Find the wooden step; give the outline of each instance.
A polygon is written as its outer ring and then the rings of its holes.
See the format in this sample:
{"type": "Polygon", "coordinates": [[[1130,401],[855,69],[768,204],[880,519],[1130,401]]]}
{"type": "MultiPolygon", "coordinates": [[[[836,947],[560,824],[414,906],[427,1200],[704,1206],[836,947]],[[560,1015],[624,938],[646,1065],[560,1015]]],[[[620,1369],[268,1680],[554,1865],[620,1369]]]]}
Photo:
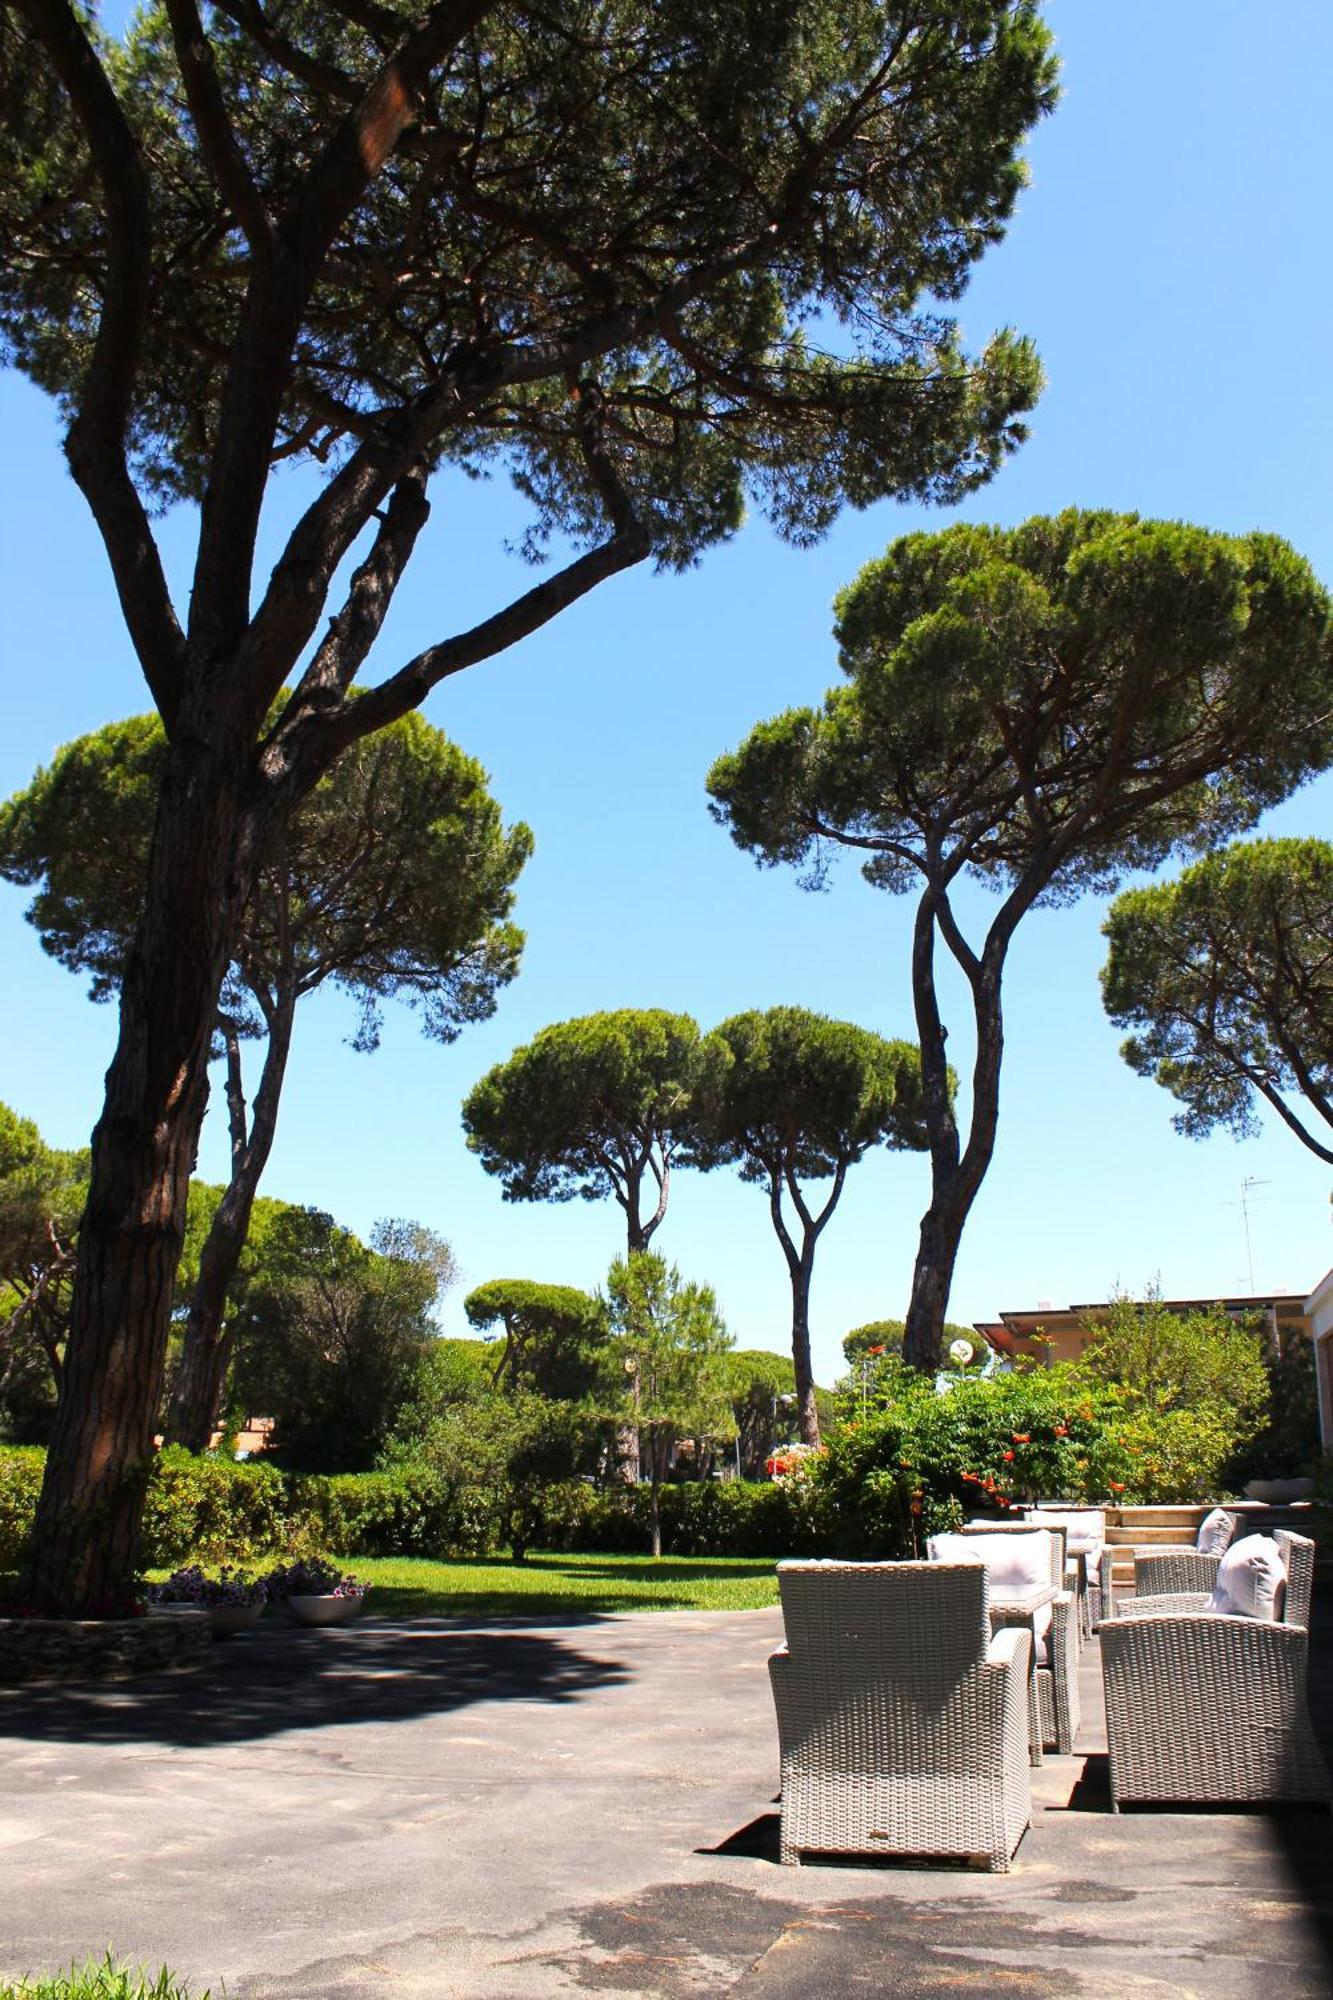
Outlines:
{"type": "Polygon", "coordinates": [[[1154,1530],[1159,1528],[1192,1529],[1190,1540],[1196,1533],[1199,1525],[1211,1509],[1203,1505],[1140,1505],[1123,1507],[1117,1510],[1120,1525],[1126,1529],[1154,1530]]]}
{"type": "Polygon", "coordinates": [[[1151,1526],[1136,1523],[1131,1526],[1107,1526],[1106,1543],[1113,1547],[1140,1547],[1147,1548],[1156,1546],[1193,1547],[1197,1536],[1197,1526],[1190,1532],[1191,1524],[1151,1526]]]}

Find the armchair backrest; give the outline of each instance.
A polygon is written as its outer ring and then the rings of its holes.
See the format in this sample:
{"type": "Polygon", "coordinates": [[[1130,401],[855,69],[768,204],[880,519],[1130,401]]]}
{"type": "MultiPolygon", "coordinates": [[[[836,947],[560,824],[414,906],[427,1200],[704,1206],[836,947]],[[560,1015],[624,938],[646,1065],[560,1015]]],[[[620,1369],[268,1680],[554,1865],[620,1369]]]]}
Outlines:
{"type": "Polygon", "coordinates": [[[937,1680],[942,1685],[955,1682],[985,1658],[990,1636],[985,1568],[980,1564],[789,1562],[779,1563],[777,1572],[787,1640],[793,1668],[815,1672],[830,1688],[864,1680],[869,1673],[884,1679],[937,1680]]]}
{"type": "Polygon", "coordinates": [[[1273,1537],[1282,1554],[1287,1573],[1283,1622],[1308,1629],[1310,1621],[1315,1545],[1309,1538],[1284,1530],[1276,1530],[1273,1537]]]}
{"type": "Polygon", "coordinates": [[[1064,1528],[1068,1553],[1086,1555],[1095,1560],[1105,1543],[1107,1528],[1105,1510],[1090,1508],[1059,1509],[1039,1507],[1027,1510],[1024,1518],[1027,1525],[1048,1528],[1064,1528]]]}
{"type": "Polygon", "coordinates": [[[1066,1555],[1064,1529],[1059,1527],[1038,1527],[1025,1520],[1017,1522],[995,1522],[979,1520],[967,1523],[954,1532],[968,1536],[1032,1536],[1041,1533],[1046,1539],[1049,1558],[1050,1581],[1058,1588],[1063,1588],[1066,1555]]]}

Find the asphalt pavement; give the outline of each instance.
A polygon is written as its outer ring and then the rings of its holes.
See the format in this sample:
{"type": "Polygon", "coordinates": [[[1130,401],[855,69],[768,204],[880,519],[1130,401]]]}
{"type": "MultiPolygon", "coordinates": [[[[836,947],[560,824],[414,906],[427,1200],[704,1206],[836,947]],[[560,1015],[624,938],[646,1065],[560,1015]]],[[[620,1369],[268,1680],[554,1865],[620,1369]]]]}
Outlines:
{"type": "MultiPolygon", "coordinates": [[[[269,1623],[217,1645],[204,1671],[112,1687],[35,1687],[0,1692],[0,1973],[46,1970],[107,1948],[235,2000],[543,2000],[593,1994],[663,2000],[824,2000],[824,1996],[1196,1996],[1201,2000],[1324,2000],[1333,1989],[1333,1817],[1306,1810],[1109,1813],[1095,1644],[1083,1655],[1085,1732],[1076,1758],[1050,1757],[1034,1776],[1035,1819],[1007,1876],[894,1864],[779,1866],[776,1739],[764,1660],[781,1633],[777,1610],[732,1614],[662,1613],[543,1625],[362,1621],[344,1630],[304,1631],[269,1623]]],[[[1321,1718],[1333,1715],[1327,1646],[1314,1683],[1321,1718]]]]}

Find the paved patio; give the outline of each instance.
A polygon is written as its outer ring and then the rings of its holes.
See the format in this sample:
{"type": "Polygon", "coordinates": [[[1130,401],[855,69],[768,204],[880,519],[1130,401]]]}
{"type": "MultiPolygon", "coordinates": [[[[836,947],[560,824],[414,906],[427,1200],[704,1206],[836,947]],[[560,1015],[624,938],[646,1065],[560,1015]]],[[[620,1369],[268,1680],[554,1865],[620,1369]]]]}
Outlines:
{"type": "MultiPolygon", "coordinates": [[[[484,2000],[599,1994],[673,2000],[795,2000],[847,1995],[1201,1996],[1201,2000],[1322,2000],[1333,1987],[1333,1817],[1317,1813],[1108,1812],[1095,1646],[1084,1654],[1085,1757],[1051,1758],[1035,1776],[1036,1818],[1007,1877],[876,1864],[780,1869],[776,1857],[776,1743],[764,1661],[781,1628],[776,1610],[729,1615],[655,1614],[540,1627],[376,1623],[325,1633],[265,1627],[218,1646],[207,1672],[120,1689],[32,1689],[0,1693],[0,1972],[46,1969],[107,1946],[239,2000],[350,2000],[372,1995],[484,2000]]],[[[1314,1682],[1320,1711],[1333,1721],[1333,1676],[1325,1643],[1314,1682]]]]}

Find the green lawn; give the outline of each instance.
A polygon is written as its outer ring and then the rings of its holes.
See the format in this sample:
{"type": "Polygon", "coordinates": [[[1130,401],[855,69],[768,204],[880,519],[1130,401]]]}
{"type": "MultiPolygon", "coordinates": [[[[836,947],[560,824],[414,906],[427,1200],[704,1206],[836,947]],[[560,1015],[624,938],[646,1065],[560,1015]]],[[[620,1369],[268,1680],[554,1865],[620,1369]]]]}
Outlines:
{"type": "MultiPolygon", "coordinates": [[[[415,1558],[337,1557],[343,1568],[373,1585],[364,1614],[399,1618],[433,1616],[557,1618],[566,1615],[689,1609],[722,1611],[765,1607],[777,1602],[776,1565],[773,1558],[695,1558],[606,1555],[531,1555],[522,1566],[504,1558],[446,1562],[415,1558]]],[[[246,1571],[263,1573],[279,1556],[242,1564],[246,1571]]],[[[150,1580],[162,1580],[169,1572],[158,1568],[147,1573],[150,1580]]],[[[0,1586],[17,1580],[0,1575],[0,1586]]],[[[203,1566],[215,1574],[216,1563],[203,1566]]]]}
{"type": "Polygon", "coordinates": [[[773,1559],[700,1558],[588,1555],[532,1555],[522,1565],[500,1558],[453,1563],[411,1558],[348,1558],[345,1567],[373,1585],[365,1614],[386,1616],[547,1617],[676,1609],[725,1610],[760,1608],[778,1601],[773,1559]]]}

